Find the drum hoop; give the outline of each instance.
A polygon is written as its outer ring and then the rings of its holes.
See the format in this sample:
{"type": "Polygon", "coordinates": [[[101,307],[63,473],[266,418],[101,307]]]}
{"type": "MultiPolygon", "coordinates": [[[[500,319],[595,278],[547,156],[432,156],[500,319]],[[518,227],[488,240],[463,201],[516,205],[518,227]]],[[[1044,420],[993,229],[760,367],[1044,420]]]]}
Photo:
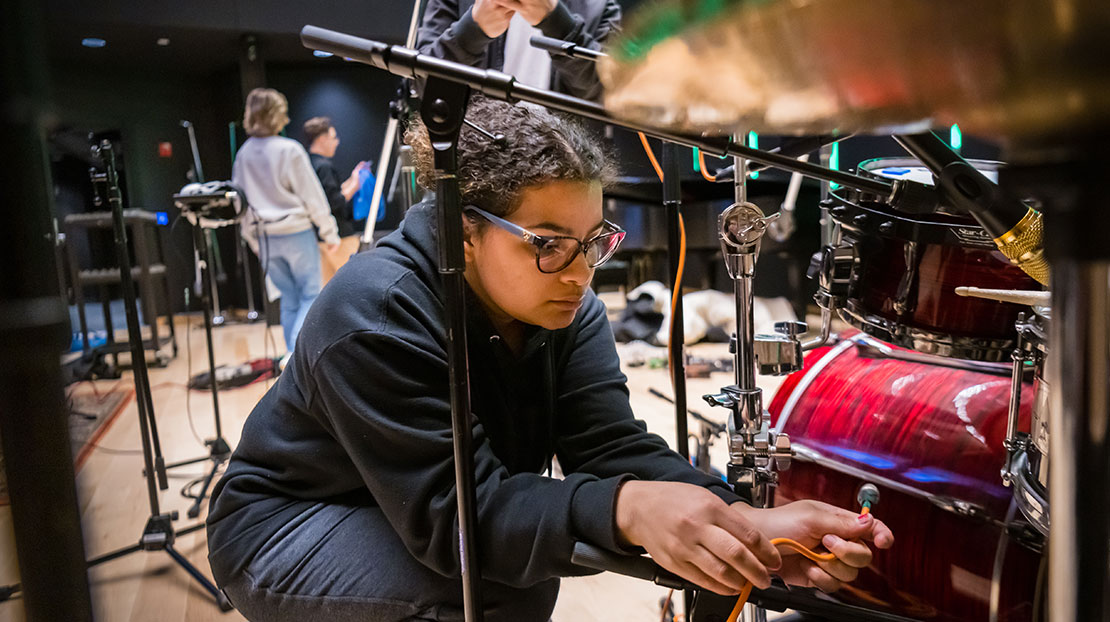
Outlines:
{"type": "MultiPolygon", "coordinates": [[[[856,168],[856,173],[862,176],[883,179],[893,179],[877,174],[873,169],[881,167],[867,166],[876,163],[881,163],[883,168],[893,166],[927,168],[921,161],[911,157],[878,157],[861,161],[856,168]]],[[[1008,165],[1004,162],[995,160],[973,159],[965,160],[979,171],[992,171],[996,172],[1008,165]]]]}
{"type": "Polygon", "coordinates": [[[1047,491],[1042,487],[1035,475],[1030,472],[1031,465],[1028,459],[1028,449],[1024,448],[1015,452],[1012,472],[1014,476],[1012,480],[1013,496],[1026,519],[1045,537],[1049,535],[1050,513],[1050,508],[1047,491]]]}
{"type": "Polygon", "coordinates": [[[966,222],[940,222],[911,217],[907,214],[890,213],[878,208],[894,211],[893,207],[881,201],[852,200],[842,193],[833,192],[829,195],[837,204],[830,212],[831,218],[854,237],[865,236],[888,238],[917,242],[989,250],[997,250],[994,242],[981,226],[968,216],[966,222]]]}
{"type": "MultiPolygon", "coordinates": [[[[856,168],[856,172],[859,176],[890,182],[897,182],[897,178],[887,177],[879,174],[873,169],[893,166],[927,168],[920,161],[914,158],[902,157],[881,157],[862,161],[856,168]]],[[[993,160],[969,159],[967,162],[980,172],[987,171],[997,173],[1007,166],[1004,162],[993,160]]],[[[852,190],[851,192],[862,200],[883,203],[887,200],[887,196],[880,196],[865,192],[852,190]]],[[[949,210],[938,215],[961,218],[965,217],[950,213],[962,211],[951,205],[941,203],[937,209],[949,210]]],[[[967,214],[966,219],[971,220],[971,216],[967,214]]],[[[931,187],[935,184],[925,184],[931,187]]],[[[892,205],[890,209],[895,209],[892,205]]]]}
{"type": "Polygon", "coordinates": [[[912,349],[925,354],[990,362],[1007,362],[1015,345],[1015,339],[992,339],[958,336],[916,328],[869,313],[860,307],[857,301],[848,298],[845,305],[837,308],[842,319],[854,327],[871,336],[891,344],[912,349]]]}
{"type": "Polygon", "coordinates": [[[984,522],[1002,530],[1007,527],[1007,523],[1000,517],[990,514],[985,507],[977,503],[955,497],[934,494],[875,472],[862,469],[839,461],[826,455],[798,440],[792,438],[792,448],[795,452],[795,460],[814,463],[829,469],[866,481],[870,481],[881,487],[897,491],[907,495],[923,499],[942,511],[984,522]]]}

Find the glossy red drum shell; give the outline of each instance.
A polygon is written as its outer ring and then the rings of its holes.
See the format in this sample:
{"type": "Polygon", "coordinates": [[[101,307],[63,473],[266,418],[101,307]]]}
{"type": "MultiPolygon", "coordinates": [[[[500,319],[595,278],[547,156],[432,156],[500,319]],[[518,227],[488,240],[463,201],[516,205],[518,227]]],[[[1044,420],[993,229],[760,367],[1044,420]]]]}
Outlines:
{"type": "MultiPolygon", "coordinates": [[[[852,248],[850,278],[846,291],[837,290],[839,315],[849,324],[887,342],[929,354],[983,361],[1008,362],[1016,340],[1015,323],[1024,306],[956,295],[956,287],[964,286],[994,289],[1040,290],[1040,284],[1006,259],[983,228],[971,217],[943,213],[911,214],[885,202],[861,198],[857,192],[847,190],[833,196],[832,219],[840,226],[840,246],[852,248]]],[[[838,262],[834,270],[843,276],[847,265],[838,262]]]]}
{"type": "MultiPolygon", "coordinates": [[[[801,453],[817,452],[817,461],[795,460],[790,469],[781,473],[775,499],[776,506],[798,499],[817,499],[842,507],[857,508],[856,492],[868,480],[879,487],[882,499],[873,512],[895,532],[894,548],[877,552],[872,565],[836,596],[850,603],[928,620],[1025,622],[1032,620],[1042,556],[1009,538],[1001,525],[1022,519],[1012,504],[1012,492],[1001,484],[1010,379],[1006,376],[907,361],[858,357],[854,343],[844,342],[816,350],[807,355],[805,369],[788,377],[770,404],[773,425],[788,434],[801,453]],[[958,502],[979,515],[972,517],[941,507],[958,502]]],[[[1034,403],[1032,384],[1024,385],[1020,429],[1028,429],[1030,406],[1034,403]]]]}
{"type": "Polygon", "coordinates": [[[1013,340],[1015,322],[1019,313],[1028,307],[979,298],[958,296],[955,292],[956,287],[964,286],[999,289],[1040,289],[1033,279],[1011,264],[999,250],[980,247],[917,243],[911,251],[908,241],[891,238],[864,239],[856,243],[859,260],[859,277],[853,295],[863,309],[890,321],[920,329],[954,336],[1013,340]]]}

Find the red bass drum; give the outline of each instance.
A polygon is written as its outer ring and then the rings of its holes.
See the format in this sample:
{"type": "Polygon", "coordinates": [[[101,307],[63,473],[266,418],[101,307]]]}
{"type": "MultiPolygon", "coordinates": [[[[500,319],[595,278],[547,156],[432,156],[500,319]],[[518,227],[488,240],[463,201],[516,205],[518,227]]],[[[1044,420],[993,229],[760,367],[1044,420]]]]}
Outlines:
{"type": "MultiPolygon", "coordinates": [[[[831,346],[818,349],[807,355],[804,369],[788,377],[769,405],[774,428],[789,435],[797,454],[789,470],[782,472],[774,501],[778,506],[799,499],[817,499],[845,508],[857,507],[856,493],[868,481],[879,487],[881,498],[874,511],[896,534],[893,549],[877,552],[871,566],[834,597],[847,603],[918,619],[959,622],[1025,622],[1041,619],[1046,571],[1040,537],[1027,523],[1001,480],[1010,382],[1007,366],[929,357],[876,343],[858,333],[831,346]]],[[[1023,389],[1021,429],[1027,429],[1034,387],[1028,382],[1023,389]]]]}

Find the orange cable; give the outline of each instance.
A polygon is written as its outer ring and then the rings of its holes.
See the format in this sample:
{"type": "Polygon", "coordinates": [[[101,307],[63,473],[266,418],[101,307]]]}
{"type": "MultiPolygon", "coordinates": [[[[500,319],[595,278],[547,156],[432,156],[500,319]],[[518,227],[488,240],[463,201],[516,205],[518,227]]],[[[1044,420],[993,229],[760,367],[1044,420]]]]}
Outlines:
{"type": "Polygon", "coordinates": [[[646,154],[660,181],[663,182],[664,178],[664,174],[658,161],[653,153],[646,136],[643,132],[637,132],[646,154]]]}
{"type": "MultiPolygon", "coordinates": [[[[809,549],[803,545],[789,538],[775,538],[770,541],[773,546],[783,546],[794,550],[814,562],[827,561],[832,561],[837,557],[832,553],[817,553],[809,549]]],[[[734,607],[727,618],[727,622],[736,622],[737,619],[753,588],[752,584],[749,580],[743,587],[734,607]]]]}
{"type": "Polygon", "coordinates": [[[699,170],[704,179],[710,182],[716,182],[717,178],[716,174],[709,174],[705,163],[704,152],[699,149],[698,152],[699,165],[699,170]]]}
{"type": "MultiPolygon", "coordinates": [[[[680,236],[679,257],[675,279],[674,294],[671,301],[671,310],[668,335],[668,358],[669,364],[673,366],[675,362],[672,348],[673,340],[669,337],[673,334],[678,300],[682,297],[681,291],[686,251],[686,236],[683,217],[679,212],[678,219],[680,236]]],[[[674,389],[674,376],[672,372],[671,376],[672,392],[674,389]]]]}
{"type": "MultiPolygon", "coordinates": [[[[678,301],[681,297],[681,288],[684,269],[686,250],[686,235],[684,225],[684,221],[680,211],[678,218],[680,236],[679,259],[675,277],[675,285],[673,289],[677,296],[672,295],[670,322],[668,335],[673,334],[674,320],[678,301]]],[[[645,152],[661,182],[664,180],[664,174],[653,152],[646,136],[643,132],[637,132],[645,152]]],[[[672,369],[675,362],[673,357],[672,340],[668,338],[668,362],[672,369]]],[[[674,388],[674,378],[673,373],[671,377],[672,391],[674,388]]]]}

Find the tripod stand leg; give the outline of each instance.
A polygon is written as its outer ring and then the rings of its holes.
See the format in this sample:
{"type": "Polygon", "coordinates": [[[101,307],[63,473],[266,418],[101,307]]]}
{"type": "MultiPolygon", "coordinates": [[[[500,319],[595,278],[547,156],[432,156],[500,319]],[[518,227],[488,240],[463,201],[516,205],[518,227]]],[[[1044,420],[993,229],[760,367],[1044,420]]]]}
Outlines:
{"type": "Polygon", "coordinates": [[[194,502],[187,511],[188,518],[195,518],[199,516],[200,508],[207,494],[212,481],[223,460],[213,456],[211,468],[204,479],[199,492],[194,502]]]}
{"type": "Polygon", "coordinates": [[[114,560],[132,553],[137,552],[143,549],[142,543],[114,551],[92,559],[87,562],[87,567],[91,568],[98,565],[114,560]]]}
{"type": "Polygon", "coordinates": [[[164,549],[168,554],[213,596],[222,611],[229,611],[233,608],[230,602],[221,590],[198,570],[196,567],[183,556],[171,545],[166,545],[164,549]]]}

